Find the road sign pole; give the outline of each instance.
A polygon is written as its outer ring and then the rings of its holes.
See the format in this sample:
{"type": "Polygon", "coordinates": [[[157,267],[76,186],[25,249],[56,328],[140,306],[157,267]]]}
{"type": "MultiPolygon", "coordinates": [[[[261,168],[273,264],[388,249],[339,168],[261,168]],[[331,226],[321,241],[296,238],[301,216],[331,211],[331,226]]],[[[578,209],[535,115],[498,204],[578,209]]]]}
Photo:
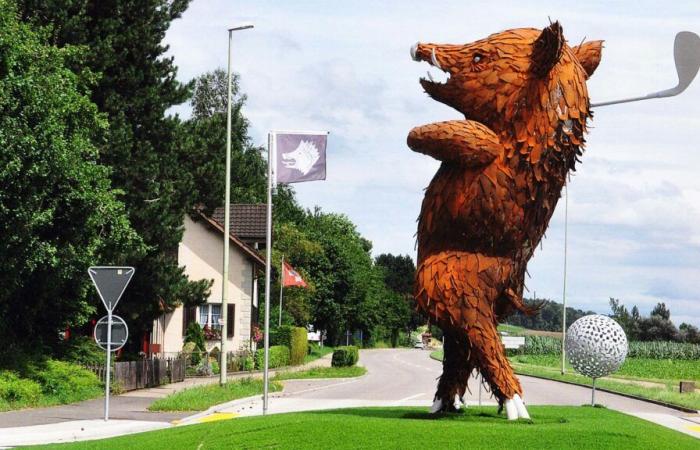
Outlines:
{"type": "Polygon", "coordinates": [[[112,311],[108,309],[107,332],[107,350],[105,384],[105,393],[104,416],[104,420],[108,422],[109,416],[109,406],[110,384],[111,358],[111,339],[112,317],[112,311]]]}

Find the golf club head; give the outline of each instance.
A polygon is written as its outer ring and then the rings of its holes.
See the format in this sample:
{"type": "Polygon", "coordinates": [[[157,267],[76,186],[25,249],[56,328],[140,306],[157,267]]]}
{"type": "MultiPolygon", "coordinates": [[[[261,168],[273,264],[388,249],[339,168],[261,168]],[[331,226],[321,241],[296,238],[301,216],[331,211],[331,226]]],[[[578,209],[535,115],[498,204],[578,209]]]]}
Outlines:
{"type": "Polygon", "coordinates": [[[700,36],[690,31],[681,31],[676,35],[674,43],[674,59],[679,81],[678,86],[674,89],[677,90],[676,95],[681,93],[689,86],[697,74],[700,67],[700,36]]]}

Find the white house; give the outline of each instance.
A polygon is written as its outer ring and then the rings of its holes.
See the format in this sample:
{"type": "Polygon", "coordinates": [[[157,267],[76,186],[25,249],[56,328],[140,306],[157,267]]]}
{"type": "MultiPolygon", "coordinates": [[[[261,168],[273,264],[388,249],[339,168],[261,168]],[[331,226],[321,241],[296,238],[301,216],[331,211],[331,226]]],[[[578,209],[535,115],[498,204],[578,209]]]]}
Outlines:
{"type": "MultiPolygon", "coordinates": [[[[200,213],[194,220],[187,215],[185,219],[183,238],[178,248],[178,264],[183,267],[190,280],[213,280],[209,298],[206,304],[196,307],[185,308],[181,306],[155,320],[151,336],[151,352],[165,356],[171,356],[182,350],[184,333],[190,322],[194,321],[220,335],[222,326],[221,317],[223,251],[223,208],[218,208],[210,218],[200,213]]],[[[251,331],[258,321],[258,278],[264,267],[264,260],[257,249],[264,247],[266,213],[265,205],[231,205],[231,223],[229,272],[228,276],[229,290],[227,335],[227,347],[229,351],[236,351],[251,344],[251,331]],[[236,232],[243,234],[242,239],[236,232]]],[[[207,339],[207,351],[220,346],[220,338],[207,339]]]]}

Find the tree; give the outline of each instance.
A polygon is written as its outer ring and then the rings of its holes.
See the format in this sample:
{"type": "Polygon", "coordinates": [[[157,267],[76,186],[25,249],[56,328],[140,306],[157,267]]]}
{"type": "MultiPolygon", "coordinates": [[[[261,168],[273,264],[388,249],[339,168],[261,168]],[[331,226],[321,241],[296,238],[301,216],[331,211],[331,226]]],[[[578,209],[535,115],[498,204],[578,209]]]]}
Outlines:
{"type": "Polygon", "coordinates": [[[375,265],[382,275],[382,281],[385,286],[380,312],[381,318],[380,324],[389,330],[391,344],[394,348],[398,345],[399,331],[410,332],[425,322],[415,310],[413,298],[413,286],[415,274],[415,266],[410,256],[404,255],[381,254],[375,260],[375,265]]]}
{"type": "Polygon", "coordinates": [[[130,224],[123,205],[110,185],[108,167],[98,164],[99,154],[94,142],[104,143],[108,125],[86,93],[94,76],[90,71],[72,72],[67,65],[79,65],[86,53],[74,47],[57,48],[48,44],[26,25],[17,22],[14,4],[5,0],[0,0],[0,161],[0,250],[6,270],[0,271],[0,352],[15,358],[18,350],[55,345],[64,328],[81,325],[95,312],[98,301],[86,273],[87,268],[96,261],[124,263],[120,255],[127,251],[138,256],[145,250],[130,224]]]}
{"type": "Polygon", "coordinates": [[[651,312],[650,316],[657,316],[661,318],[666,320],[670,320],[670,310],[666,307],[665,303],[660,302],[655,306],[651,312]]]}
{"type": "Polygon", "coordinates": [[[646,341],[677,341],[681,339],[674,323],[660,315],[654,314],[647,318],[644,318],[639,321],[639,340],[646,341]]]}
{"type": "Polygon", "coordinates": [[[692,343],[696,344],[700,344],[700,330],[696,327],[690,324],[682,323],[679,327],[680,335],[680,339],[684,342],[692,343]]]}
{"type": "Polygon", "coordinates": [[[192,202],[192,181],[177,141],[181,124],[178,118],[166,116],[166,109],[186,101],[190,89],[176,80],[176,68],[171,57],[164,57],[167,49],[162,42],[170,23],[181,15],[190,0],[19,0],[21,18],[34,25],[46,27],[46,32],[57,46],[76,45],[84,46],[86,58],[75,63],[76,67],[85,67],[100,76],[91,88],[91,97],[110,122],[108,138],[99,142],[99,162],[110,167],[111,183],[122,192],[119,198],[126,204],[131,223],[147,246],[145,252],[134,246],[124,249],[123,260],[136,267],[136,273],[121,302],[120,309],[128,311],[127,320],[131,321],[133,343],[142,331],[150,330],[154,318],[181,303],[188,305],[202,302],[208,297],[210,282],[188,282],[183,269],[177,266],[176,251],[182,236],[182,225],[188,204],[192,202]]]}
{"type": "Polygon", "coordinates": [[[631,337],[633,326],[633,316],[629,314],[629,313],[625,306],[617,299],[611,297],[609,300],[610,307],[612,312],[612,317],[623,329],[628,338],[631,337]]]}

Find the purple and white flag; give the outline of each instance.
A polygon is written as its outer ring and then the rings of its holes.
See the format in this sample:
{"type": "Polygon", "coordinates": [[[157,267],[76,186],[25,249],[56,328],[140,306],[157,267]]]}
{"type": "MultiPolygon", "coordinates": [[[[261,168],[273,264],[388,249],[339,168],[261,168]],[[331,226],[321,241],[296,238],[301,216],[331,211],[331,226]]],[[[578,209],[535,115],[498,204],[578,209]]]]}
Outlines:
{"type": "Polygon", "coordinates": [[[295,133],[280,132],[275,134],[276,166],[276,183],[293,183],[326,179],[326,146],[328,133],[307,133],[303,132],[295,133]]]}

